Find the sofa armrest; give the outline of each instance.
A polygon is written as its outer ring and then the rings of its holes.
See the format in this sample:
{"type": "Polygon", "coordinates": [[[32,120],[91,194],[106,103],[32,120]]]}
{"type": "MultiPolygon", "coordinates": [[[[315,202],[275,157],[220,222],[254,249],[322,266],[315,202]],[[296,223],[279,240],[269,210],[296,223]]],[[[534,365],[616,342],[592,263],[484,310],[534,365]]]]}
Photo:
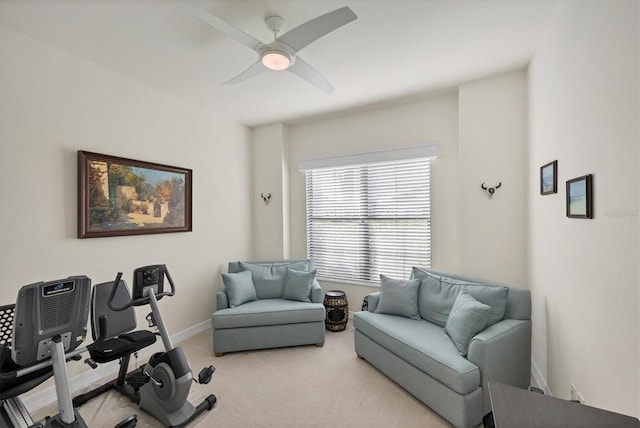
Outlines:
{"type": "Polygon", "coordinates": [[[368,306],[367,310],[370,312],[375,312],[379,303],[380,292],[376,292],[368,295],[368,306]]]}
{"type": "Polygon", "coordinates": [[[224,288],[216,294],[216,310],[219,310],[229,308],[229,303],[228,296],[225,290],[224,288]]]}
{"type": "Polygon", "coordinates": [[[480,370],[480,379],[484,397],[484,413],[488,413],[491,409],[487,385],[489,381],[502,383],[526,389],[530,385],[531,367],[531,339],[532,325],[531,320],[505,319],[491,326],[472,338],[469,345],[467,359],[478,366],[480,370]]]}
{"type": "Polygon", "coordinates": [[[323,291],[318,281],[314,278],[313,280],[311,292],[311,302],[314,303],[323,303],[323,291]]]}

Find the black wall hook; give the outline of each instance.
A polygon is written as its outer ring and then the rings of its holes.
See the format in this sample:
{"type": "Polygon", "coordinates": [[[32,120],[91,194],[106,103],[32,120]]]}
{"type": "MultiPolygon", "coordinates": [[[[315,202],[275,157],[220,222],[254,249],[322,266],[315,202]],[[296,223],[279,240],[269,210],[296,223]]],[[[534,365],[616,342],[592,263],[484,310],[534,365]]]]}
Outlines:
{"type": "Polygon", "coordinates": [[[263,193],[261,193],[261,197],[265,203],[266,204],[268,204],[272,196],[271,193],[267,193],[266,195],[263,193]]]}

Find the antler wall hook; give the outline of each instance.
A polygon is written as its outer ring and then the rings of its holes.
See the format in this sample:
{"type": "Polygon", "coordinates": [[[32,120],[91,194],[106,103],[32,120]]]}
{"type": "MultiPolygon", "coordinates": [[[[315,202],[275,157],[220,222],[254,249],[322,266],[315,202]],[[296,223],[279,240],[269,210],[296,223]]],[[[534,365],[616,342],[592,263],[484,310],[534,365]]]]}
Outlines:
{"type": "Polygon", "coordinates": [[[263,200],[265,204],[268,204],[272,196],[271,193],[267,193],[266,196],[264,193],[260,193],[262,194],[260,195],[263,200]]]}
{"type": "Polygon", "coordinates": [[[486,191],[489,195],[489,197],[493,197],[493,195],[497,189],[501,187],[502,183],[500,182],[497,186],[493,187],[486,187],[484,181],[481,186],[482,189],[486,191]]]}

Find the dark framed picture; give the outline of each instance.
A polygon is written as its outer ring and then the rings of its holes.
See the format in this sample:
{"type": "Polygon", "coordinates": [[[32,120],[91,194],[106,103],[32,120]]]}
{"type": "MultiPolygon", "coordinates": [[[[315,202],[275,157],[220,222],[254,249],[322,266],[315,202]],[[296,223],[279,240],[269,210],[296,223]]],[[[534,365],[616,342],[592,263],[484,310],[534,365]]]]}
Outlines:
{"type": "Polygon", "coordinates": [[[544,195],[557,193],[557,159],[540,167],[540,194],[544,195]]]}
{"type": "Polygon", "coordinates": [[[582,176],[566,181],[566,216],[572,218],[584,218],[589,219],[593,218],[592,174],[582,176]]]}
{"type": "Polygon", "coordinates": [[[78,150],[78,238],[88,238],[178,232],[192,231],[192,171],[188,169],[78,150]]]}

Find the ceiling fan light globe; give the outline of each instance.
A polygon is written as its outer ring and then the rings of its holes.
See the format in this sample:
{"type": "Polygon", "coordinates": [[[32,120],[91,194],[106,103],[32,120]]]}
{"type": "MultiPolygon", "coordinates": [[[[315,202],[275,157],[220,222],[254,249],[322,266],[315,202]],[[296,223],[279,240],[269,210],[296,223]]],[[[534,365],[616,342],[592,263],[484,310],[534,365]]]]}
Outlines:
{"type": "Polygon", "coordinates": [[[276,51],[268,51],[263,53],[261,57],[261,61],[264,66],[270,70],[279,71],[285,70],[291,66],[292,62],[291,57],[284,52],[276,51]]]}

